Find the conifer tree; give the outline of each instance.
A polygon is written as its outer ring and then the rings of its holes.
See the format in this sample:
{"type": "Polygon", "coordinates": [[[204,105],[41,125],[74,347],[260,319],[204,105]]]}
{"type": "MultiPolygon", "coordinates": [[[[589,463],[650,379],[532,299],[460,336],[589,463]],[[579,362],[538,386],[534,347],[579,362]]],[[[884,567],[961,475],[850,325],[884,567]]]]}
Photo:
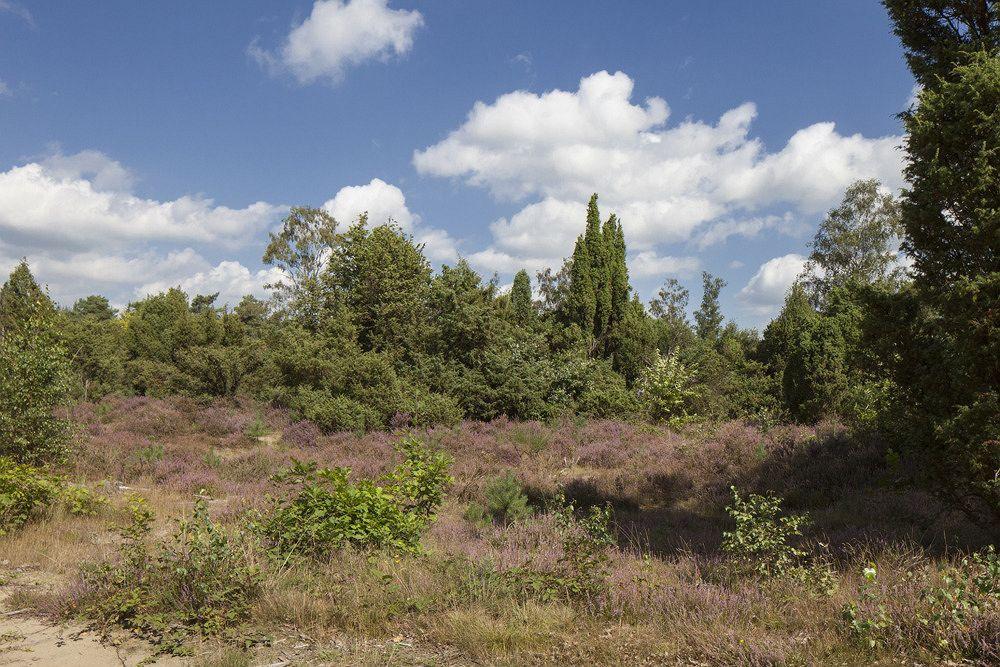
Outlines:
{"type": "Polygon", "coordinates": [[[532,298],[530,278],[525,270],[522,269],[515,274],[511,291],[510,298],[511,307],[516,321],[521,324],[525,324],[531,320],[535,314],[534,306],[532,302],[532,298]]]}

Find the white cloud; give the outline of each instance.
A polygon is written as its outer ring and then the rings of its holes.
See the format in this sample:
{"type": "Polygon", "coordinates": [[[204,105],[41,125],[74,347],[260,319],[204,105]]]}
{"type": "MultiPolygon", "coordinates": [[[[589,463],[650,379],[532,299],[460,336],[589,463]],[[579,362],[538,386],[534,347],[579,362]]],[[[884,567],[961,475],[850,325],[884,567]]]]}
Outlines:
{"type": "Polygon", "coordinates": [[[353,224],[361,214],[367,212],[369,225],[380,225],[392,220],[405,232],[413,235],[415,242],[424,244],[424,253],[432,263],[454,263],[458,258],[457,242],[444,230],[433,228],[420,224],[420,216],[413,213],[407,207],[404,193],[396,186],[374,177],[367,185],[344,186],[329,200],[322,207],[343,225],[353,224]]]}
{"type": "Polygon", "coordinates": [[[262,298],[268,295],[265,285],[279,282],[284,275],[280,268],[266,268],[254,272],[236,261],[222,261],[215,266],[178,280],[168,279],[146,283],[135,289],[135,297],[140,298],[162,292],[172,287],[179,287],[189,295],[219,293],[216,306],[228,305],[233,306],[237,305],[244,295],[251,294],[262,298]]]}
{"type": "Polygon", "coordinates": [[[540,94],[518,90],[501,96],[491,103],[476,102],[463,124],[438,143],[414,153],[413,163],[420,174],[463,179],[469,185],[486,188],[498,199],[516,201],[532,198],[520,212],[492,224],[494,245],[478,255],[496,269],[544,256],[550,258],[568,255],[574,238],[582,229],[586,202],[592,192],[600,192],[603,211],[615,211],[622,220],[629,246],[643,252],[666,243],[689,241],[707,223],[717,223],[698,237],[697,245],[702,248],[736,234],[752,235],[769,228],[790,231],[795,218],[818,215],[836,202],[848,184],[862,177],[878,177],[893,190],[902,184],[900,136],[873,138],[839,135],[833,123],[818,123],[797,131],[781,149],[771,153],[749,130],[757,112],[754,103],[744,103],[724,113],[713,125],[688,118],[668,127],[669,107],[663,99],[653,96],[638,104],[631,101],[634,83],[626,74],[601,72],[582,78],[576,91],[555,90],[540,94]]]}
{"type": "Polygon", "coordinates": [[[119,304],[128,301],[136,292],[136,285],[178,285],[199,275],[231,287],[237,283],[215,270],[195,247],[208,251],[231,251],[262,242],[264,231],[279,219],[285,208],[261,202],[239,209],[216,205],[210,198],[189,195],[174,200],[162,201],[140,197],[131,192],[136,179],[126,167],[96,150],[66,155],[57,152],[39,160],[0,172],[0,270],[8,270],[24,256],[40,281],[48,285],[55,299],[64,304],[89,293],[103,293],[119,304]]]}
{"type": "Polygon", "coordinates": [[[367,212],[369,223],[375,225],[383,224],[391,220],[395,222],[404,230],[411,231],[414,223],[418,218],[407,209],[404,195],[399,188],[378,178],[373,178],[367,185],[347,186],[340,189],[335,196],[324,204],[323,208],[342,224],[353,224],[361,214],[367,212]]]}
{"type": "Polygon", "coordinates": [[[17,16],[33,27],[35,26],[34,18],[27,8],[11,0],[0,0],[0,12],[5,12],[13,14],[17,16]]]}
{"type": "Polygon", "coordinates": [[[728,219],[710,223],[706,229],[695,236],[694,243],[700,250],[725,241],[732,236],[739,236],[747,238],[756,237],[762,230],[775,229],[787,234],[798,234],[806,230],[807,226],[797,221],[791,213],[786,212],[783,216],[772,215],[739,219],[728,219]]]}
{"type": "Polygon", "coordinates": [[[334,83],[341,80],[347,67],[373,59],[386,60],[392,55],[403,56],[412,49],[414,32],[423,24],[423,16],[417,10],[394,10],[387,7],[387,0],[316,0],[308,18],[292,29],[284,43],[276,53],[263,50],[255,44],[250,45],[249,53],[263,65],[271,69],[287,69],[303,84],[323,79],[334,83]]]}
{"type": "Polygon", "coordinates": [[[141,241],[202,242],[219,243],[229,247],[238,247],[273,222],[284,209],[259,201],[240,210],[215,205],[213,200],[197,196],[185,196],[169,201],[158,201],[139,197],[127,191],[133,179],[120,164],[95,151],[86,151],[72,156],[57,155],[0,172],[0,234],[21,243],[71,247],[79,249],[117,247],[141,241]]]}
{"type": "Polygon", "coordinates": [[[629,272],[636,277],[659,277],[671,275],[689,276],[700,268],[700,261],[695,257],[658,256],[654,251],[643,251],[633,256],[629,262],[629,272]]]}
{"type": "Polygon", "coordinates": [[[782,305],[788,290],[805,267],[806,257],[793,253],[773,258],[763,264],[738,294],[738,298],[747,306],[750,311],[762,316],[775,315],[782,305]]]}
{"type": "Polygon", "coordinates": [[[921,84],[915,83],[912,88],[910,95],[906,103],[906,109],[910,109],[916,107],[919,102],[919,95],[923,88],[921,84]]]}
{"type": "Polygon", "coordinates": [[[13,91],[10,88],[7,83],[0,79],[0,97],[9,97],[13,95],[13,91]]]}

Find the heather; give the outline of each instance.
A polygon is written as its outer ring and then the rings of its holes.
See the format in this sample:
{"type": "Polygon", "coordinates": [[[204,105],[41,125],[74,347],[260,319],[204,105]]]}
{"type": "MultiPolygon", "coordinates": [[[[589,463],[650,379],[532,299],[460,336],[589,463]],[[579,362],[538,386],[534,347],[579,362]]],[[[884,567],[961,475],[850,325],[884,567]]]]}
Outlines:
{"type": "Polygon", "coordinates": [[[639,422],[562,419],[548,422],[468,421],[452,426],[370,433],[339,432],[288,443],[284,430],[299,434],[303,424],[287,412],[247,402],[149,399],[136,411],[134,399],[109,398],[72,408],[81,438],[63,473],[108,499],[110,506],[98,527],[80,534],[68,526],[91,518],[60,514],[38,517],[7,541],[16,568],[39,556],[25,545],[55,530],[74,548],[105,544],[79,574],[76,561],[63,566],[64,585],[22,599],[53,617],[90,619],[109,638],[122,631],[154,639],[164,652],[206,656],[229,644],[252,665],[255,656],[282,656],[347,664],[375,658],[392,641],[401,662],[446,658],[456,664],[578,664],[598,662],[745,664],[813,664],[875,662],[902,655],[924,663],[958,658],[986,665],[997,658],[1000,562],[989,547],[997,535],[919,489],[898,485],[903,472],[877,436],[838,423],[764,428],[740,421],[688,425],[680,431],[639,422]],[[178,559],[201,576],[188,590],[168,578],[178,559]],[[360,523],[345,520],[363,507],[382,508],[360,523]],[[123,597],[137,580],[151,587],[135,599],[123,597]],[[309,638],[293,651],[281,640],[291,633],[309,638]],[[263,423],[266,433],[248,437],[245,425],[263,423]],[[146,497],[145,510],[134,509],[136,495],[146,497]],[[140,529],[127,530],[139,510],[140,529]]]}

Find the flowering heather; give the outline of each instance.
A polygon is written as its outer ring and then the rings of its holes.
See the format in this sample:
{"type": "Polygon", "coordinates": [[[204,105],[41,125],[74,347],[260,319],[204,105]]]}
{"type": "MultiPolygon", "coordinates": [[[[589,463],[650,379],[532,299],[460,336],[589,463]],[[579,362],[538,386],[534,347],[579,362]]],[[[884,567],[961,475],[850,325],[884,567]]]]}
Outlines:
{"type": "MultiPolygon", "coordinates": [[[[248,511],[268,513],[271,496],[282,492],[271,477],[297,460],[328,467],[348,467],[351,480],[380,479],[400,461],[395,444],[409,432],[453,457],[449,495],[423,537],[423,555],[403,558],[345,552],[319,567],[288,563],[271,573],[256,614],[262,632],[274,634],[290,627],[321,641],[345,634],[359,637],[424,636],[460,656],[456,663],[613,663],[625,656],[636,664],[774,665],[867,662],[878,656],[905,655],[927,664],[960,654],[988,665],[997,654],[999,627],[991,615],[974,613],[961,624],[943,621],[946,611],[936,599],[969,594],[990,569],[970,570],[955,552],[967,553],[992,541],[989,532],[952,513],[922,492],[893,484],[895,469],[878,439],[831,422],[764,429],[739,421],[689,425],[680,431],[608,420],[515,423],[505,419],[395,432],[321,434],[310,422],[290,420],[286,412],[248,402],[112,398],[71,408],[78,424],[76,454],[66,466],[71,477],[106,489],[119,504],[130,491],[153,495],[163,519],[190,508],[194,493],[205,491],[215,519],[235,533],[245,532],[248,511]],[[797,575],[767,580],[736,574],[721,546],[722,531],[732,528],[726,513],[733,485],[747,493],[773,493],[783,498],[785,511],[810,514],[803,546],[811,556],[797,575]],[[489,481],[510,474],[529,502],[528,516],[494,524],[485,508],[489,481]],[[574,503],[583,517],[590,507],[611,507],[613,544],[591,541],[580,525],[568,529],[553,504],[558,496],[574,503]],[[856,638],[857,632],[873,632],[874,650],[856,638]],[[880,574],[867,584],[859,573],[869,565],[880,574]],[[844,609],[856,609],[856,630],[844,621],[844,609]]],[[[37,602],[54,615],[73,606],[73,590],[37,602]]],[[[990,598],[974,598],[967,603],[992,610],[990,598]]]]}

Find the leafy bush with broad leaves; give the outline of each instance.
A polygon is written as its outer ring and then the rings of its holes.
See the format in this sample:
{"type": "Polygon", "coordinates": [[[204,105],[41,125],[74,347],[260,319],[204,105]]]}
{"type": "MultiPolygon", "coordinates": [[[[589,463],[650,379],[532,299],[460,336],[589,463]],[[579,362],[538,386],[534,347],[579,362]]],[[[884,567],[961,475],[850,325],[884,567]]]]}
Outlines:
{"type": "Polygon", "coordinates": [[[793,545],[794,540],[802,536],[801,530],[809,521],[806,514],[794,514],[782,516],[782,500],[770,494],[764,496],[752,494],[743,499],[735,488],[731,487],[733,501],[726,509],[736,524],[734,530],[723,533],[723,550],[761,576],[772,576],[786,573],[806,556],[805,552],[793,545]]]}
{"type": "Polygon", "coordinates": [[[124,628],[157,644],[161,653],[182,654],[188,652],[183,643],[190,635],[225,636],[249,618],[251,607],[261,590],[262,576],[257,567],[247,563],[246,552],[221,528],[211,521],[205,500],[197,501],[192,515],[179,521],[175,532],[168,538],[151,546],[147,544],[154,515],[142,498],[134,498],[130,505],[130,522],[123,527],[117,562],[86,566],[82,574],[82,591],[74,606],[85,616],[96,621],[103,632],[115,627],[124,628]]]}
{"type": "Polygon", "coordinates": [[[693,385],[695,372],[680,360],[678,353],[674,351],[664,357],[657,353],[656,358],[641,374],[638,384],[638,395],[651,420],[666,422],[672,425],[679,425],[693,417],[692,410],[693,404],[698,395],[693,385]]]}
{"type": "Polygon", "coordinates": [[[0,457],[0,537],[20,528],[30,520],[45,510],[59,496],[60,482],[58,478],[30,465],[18,463],[9,458],[0,457]]]}
{"type": "Polygon", "coordinates": [[[334,550],[347,546],[369,549],[385,549],[407,552],[418,552],[420,535],[431,521],[451,480],[448,471],[451,460],[446,454],[432,451],[418,439],[407,436],[396,446],[404,460],[379,483],[372,480],[351,481],[349,468],[318,468],[316,464],[298,462],[275,477],[275,481],[287,487],[287,494],[276,499],[272,511],[261,519],[259,530],[277,553],[286,557],[303,556],[318,559],[328,558],[334,550]]]}

